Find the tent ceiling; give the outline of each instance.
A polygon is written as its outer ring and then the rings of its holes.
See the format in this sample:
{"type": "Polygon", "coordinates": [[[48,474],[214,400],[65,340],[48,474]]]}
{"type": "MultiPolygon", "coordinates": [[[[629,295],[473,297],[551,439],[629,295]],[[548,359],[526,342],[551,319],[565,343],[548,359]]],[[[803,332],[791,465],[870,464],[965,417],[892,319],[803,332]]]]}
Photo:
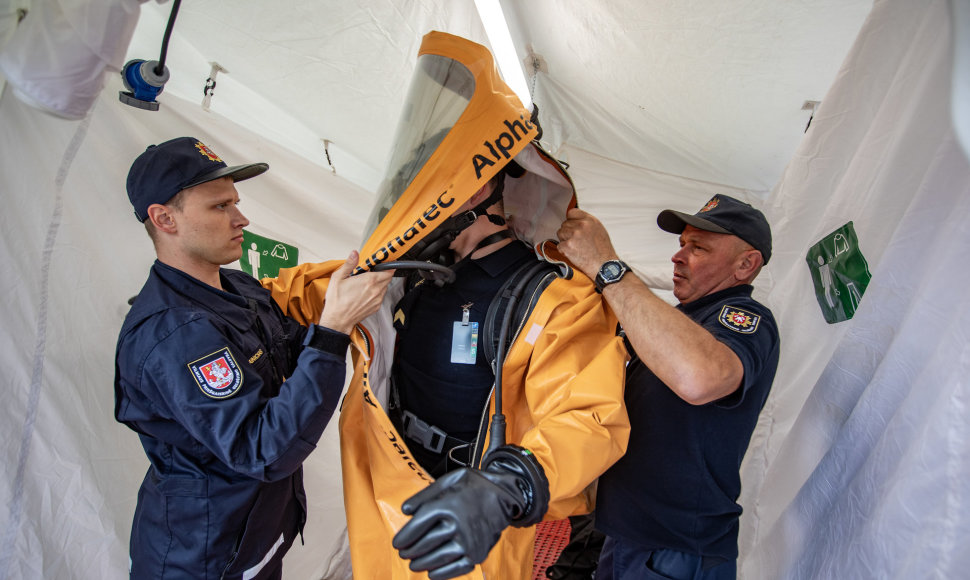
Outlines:
{"type": "MultiPolygon", "coordinates": [[[[805,101],[822,99],[871,6],[872,0],[614,0],[610,2],[576,2],[564,0],[507,1],[503,4],[540,111],[547,145],[555,151],[564,145],[585,149],[608,158],[662,172],[765,193],[775,183],[800,140],[810,113],[801,109],[805,101]],[[538,56],[540,68],[534,80],[530,52],[538,56]]],[[[257,0],[184,2],[177,19],[172,45],[192,48],[206,62],[215,61],[230,71],[227,76],[288,113],[319,139],[327,139],[378,177],[382,170],[422,34],[436,28],[488,44],[472,0],[318,2],[297,0],[280,6],[257,0]]],[[[129,57],[155,59],[171,4],[147,3],[129,57]]],[[[193,99],[199,98],[208,66],[189,81],[193,99]]],[[[173,80],[189,72],[172,63],[173,80]]],[[[214,101],[226,98],[220,85],[214,101]]]]}

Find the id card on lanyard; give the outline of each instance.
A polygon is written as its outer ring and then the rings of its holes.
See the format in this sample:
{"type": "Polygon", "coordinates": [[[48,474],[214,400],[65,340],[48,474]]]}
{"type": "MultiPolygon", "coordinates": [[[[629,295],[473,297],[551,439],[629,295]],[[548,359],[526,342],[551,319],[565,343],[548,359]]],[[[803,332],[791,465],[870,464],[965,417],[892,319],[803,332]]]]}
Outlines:
{"type": "Polygon", "coordinates": [[[453,322],[453,333],[452,340],[451,357],[450,362],[458,364],[475,364],[477,356],[479,322],[469,322],[469,309],[473,304],[468,304],[463,306],[462,320],[453,322]]]}

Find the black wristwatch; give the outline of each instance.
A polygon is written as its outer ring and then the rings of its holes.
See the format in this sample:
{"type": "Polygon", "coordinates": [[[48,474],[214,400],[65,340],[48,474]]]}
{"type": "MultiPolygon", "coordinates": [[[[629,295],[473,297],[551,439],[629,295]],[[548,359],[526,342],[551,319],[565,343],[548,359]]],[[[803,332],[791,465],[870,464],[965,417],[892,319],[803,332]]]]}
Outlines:
{"type": "Polygon", "coordinates": [[[630,269],[623,261],[617,260],[609,260],[604,262],[596,276],[594,282],[597,292],[601,293],[606,286],[620,281],[622,278],[630,269]]]}

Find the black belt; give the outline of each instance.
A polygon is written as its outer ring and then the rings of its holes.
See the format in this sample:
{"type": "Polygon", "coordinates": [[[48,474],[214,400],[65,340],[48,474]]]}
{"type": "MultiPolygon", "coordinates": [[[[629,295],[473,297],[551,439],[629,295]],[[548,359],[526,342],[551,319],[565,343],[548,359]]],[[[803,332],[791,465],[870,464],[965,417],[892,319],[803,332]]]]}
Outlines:
{"type": "Polygon", "coordinates": [[[452,437],[436,426],[428,424],[409,411],[400,410],[402,435],[411,440],[419,443],[426,449],[434,453],[441,453],[459,446],[470,445],[467,441],[452,437]]]}

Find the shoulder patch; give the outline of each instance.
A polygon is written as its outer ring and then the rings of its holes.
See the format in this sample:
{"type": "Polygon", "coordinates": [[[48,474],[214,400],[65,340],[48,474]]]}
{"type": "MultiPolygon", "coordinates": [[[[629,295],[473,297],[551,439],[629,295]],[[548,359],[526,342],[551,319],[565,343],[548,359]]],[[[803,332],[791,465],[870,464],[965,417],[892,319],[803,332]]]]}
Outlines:
{"type": "Polygon", "coordinates": [[[197,384],[206,396],[216,399],[225,399],[237,393],[243,384],[243,375],[227,346],[187,364],[197,384]]]}
{"type": "Polygon", "coordinates": [[[734,331],[744,334],[752,334],[756,332],[761,317],[751,313],[743,309],[725,304],[720,312],[718,319],[722,325],[734,331]]]}

